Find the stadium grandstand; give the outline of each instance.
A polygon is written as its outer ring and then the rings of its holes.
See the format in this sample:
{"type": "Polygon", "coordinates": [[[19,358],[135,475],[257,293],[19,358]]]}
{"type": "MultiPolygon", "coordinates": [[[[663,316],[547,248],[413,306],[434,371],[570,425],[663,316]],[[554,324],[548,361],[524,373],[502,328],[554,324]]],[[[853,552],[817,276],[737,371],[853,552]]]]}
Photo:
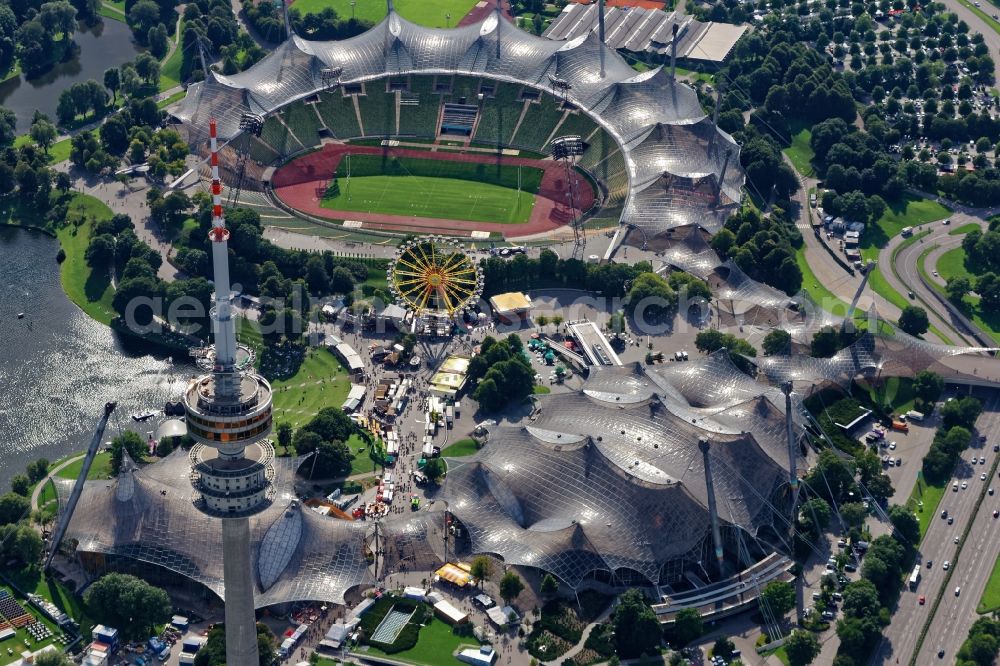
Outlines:
{"type": "Polygon", "coordinates": [[[606,195],[600,217],[618,217],[644,245],[678,226],[697,225],[715,231],[738,204],[744,179],[736,143],[717,128],[702,109],[695,91],[662,68],[638,74],[592,32],[564,42],[528,35],[494,13],[477,23],[446,30],[417,26],[392,13],[366,33],[341,41],[307,41],[294,34],[256,65],[231,77],[210,73],[205,81],[194,84],[174,113],[197,152],[206,150],[208,118],[218,118],[219,135],[227,142],[221,154],[224,180],[231,182],[237,149],[250,153],[242,188],[265,193],[264,170],[328,141],[367,137],[388,138],[459,136],[472,145],[519,149],[545,153],[555,136],[580,135],[587,147],[578,165],[590,172],[606,195]],[[240,137],[240,117],[249,112],[267,117],[260,137],[240,137]]]}

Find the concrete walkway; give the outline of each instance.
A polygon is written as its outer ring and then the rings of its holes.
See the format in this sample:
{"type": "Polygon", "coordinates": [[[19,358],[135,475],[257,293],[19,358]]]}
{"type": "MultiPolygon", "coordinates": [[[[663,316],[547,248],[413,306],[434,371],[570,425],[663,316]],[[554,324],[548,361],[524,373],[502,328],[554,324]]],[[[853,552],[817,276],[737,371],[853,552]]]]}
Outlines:
{"type": "Polygon", "coordinates": [[[40,495],[48,481],[54,478],[59,471],[71,464],[85,457],[85,454],[79,454],[65,460],[50,468],[46,477],[37,484],[32,493],[30,500],[31,511],[35,511],[39,509],[38,500],[40,495]]]}

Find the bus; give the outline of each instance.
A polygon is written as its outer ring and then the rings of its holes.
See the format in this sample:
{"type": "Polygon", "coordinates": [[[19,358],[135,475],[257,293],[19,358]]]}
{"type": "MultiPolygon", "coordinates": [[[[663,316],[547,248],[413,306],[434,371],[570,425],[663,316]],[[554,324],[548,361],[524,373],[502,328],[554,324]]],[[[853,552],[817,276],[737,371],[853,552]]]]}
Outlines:
{"type": "Polygon", "coordinates": [[[911,590],[916,589],[920,580],[921,574],[921,568],[919,564],[916,564],[909,578],[909,586],[911,590]]]}

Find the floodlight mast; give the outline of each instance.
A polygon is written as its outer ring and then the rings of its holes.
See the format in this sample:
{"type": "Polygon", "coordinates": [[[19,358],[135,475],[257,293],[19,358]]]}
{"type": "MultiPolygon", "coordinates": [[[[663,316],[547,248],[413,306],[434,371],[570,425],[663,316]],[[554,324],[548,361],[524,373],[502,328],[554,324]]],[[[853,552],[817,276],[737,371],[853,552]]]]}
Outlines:
{"type": "MultiPolygon", "coordinates": [[[[799,481],[797,477],[797,441],[794,434],[793,411],[791,396],[793,387],[792,381],[787,381],[782,384],[781,389],[785,396],[785,414],[789,476],[789,484],[791,495],[791,504],[789,528],[789,543],[794,549],[795,539],[795,526],[798,515],[799,481]]],[[[800,624],[804,619],[804,592],[802,576],[798,574],[795,579],[795,590],[797,619],[800,624]]]]}
{"type": "MultiPolygon", "coordinates": [[[[236,151],[235,175],[234,184],[230,189],[227,206],[232,207],[237,206],[245,176],[246,164],[250,156],[251,139],[242,143],[242,147],[233,147],[236,151]]],[[[247,112],[241,114],[238,125],[240,131],[250,136],[258,138],[261,136],[265,121],[262,115],[247,112]]]]}
{"type": "Polygon", "coordinates": [[[577,213],[576,198],[576,175],[573,169],[574,158],[581,156],[586,149],[586,145],[579,135],[568,135],[553,139],[551,143],[551,154],[554,159],[563,163],[568,190],[566,194],[570,205],[573,218],[571,224],[574,235],[574,247],[573,254],[574,258],[582,259],[583,252],[586,242],[585,233],[580,217],[577,213]]]}

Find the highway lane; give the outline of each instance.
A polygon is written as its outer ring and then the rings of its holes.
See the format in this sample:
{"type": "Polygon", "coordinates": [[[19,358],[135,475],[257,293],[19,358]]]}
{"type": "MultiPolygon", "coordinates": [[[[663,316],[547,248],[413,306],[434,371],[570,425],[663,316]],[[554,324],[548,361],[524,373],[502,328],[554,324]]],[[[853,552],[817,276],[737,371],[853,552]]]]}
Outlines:
{"type": "MultiPolygon", "coordinates": [[[[993,511],[1000,508],[1000,494],[992,496],[987,495],[972,517],[972,528],[963,547],[951,579],[931,624],[917,663],[924,664],[936,659],[939,650],[945,650],[944,661],[952,663],[971,626],[979,616],[975,611],[1000,551],[1000,520],[993,518],[993,511]],[[961,594],[955,597],[954,590],[957,586],[961,588],[961,594]]],[[[977,422],[977,432],[987,434],[988,441],[985,445],[987,464],[986,471],[992,471],[985,482],[980,481],[980,475],[984,470],[978,465],[973,468],[974,479],[970,483],[969,492],[976,489],[975,498],[983,483],[1000,491],[1000,484],[992,463],[998,454],[992,452],[992,445],[1000,441],[996,436],[1000,429],[1000,400],[996,391],[987,403],[987,409],[977,422]]],[[[971,457],[967,452],[963,457],[967,459],[971,457]]]]}
{"type": "MultiPolygon", "coordinates": [[[[966,490],[951,491],[951,481],[920,546],[918,560],[921,565],[922,576],[916,590],[905,589],[901,595],[890,625],[885,629],[882,643],[871,662],[877,664],[908,663],[912,656],[916,641],[930,611],[931,605],[946,576],[942,563],[954,560],[958,546],[954,542],[954,538],[961,535],[967,522],[974,519],[981,483],[979,476],[983,470],[990,468],[996,455],[992,451],[992,443],[981,444],[977,437],[957,466],[952,480],[961,484],[964,480],[969,485],[966,490]],[[986,467],[969,464],[973,454],[987,458],[986,467]],[[940,517],[942,509],[955,519],[952,525],[940,517]],[[927,605],[920,605],[918,599],[922,594],[927,598],[927,605]]],[[[987,428],[1000,426],[1000,413],[992,411],[981,417],[980,424],[987,428]]],[[[939,647],[925,641],[923,652],[935,656],[939,647]]],[[[1000,404],[994,395],[987,407],[995,411],[1000,404]]],[[[969,587],[970,596],[975,596],[973,611],[979,596],[969,587]]],[[[927,663],[922,652],[918,663],[927,663]]],[[[986,569],[993,569],[991,560],[986,569]]],[[[966,559],[973,559],[967,553],[966,559]]]]}
{"type": "Polygon", "coordinates": [[[961,242],[961,236],[950,236],[949,232],[958,227],[973,223],[979,224],[984,229],[988,224],[980,218],[961,212],[956,212],[951,217],[952,225],[944,225],[940,222],[927,223],[914,228],[914,234],[930,229],[929,235],[899,251],[895,261],[895,274],[892,268],[892,254],[906,239],[899,236],[893,237],[879,255],[879,262],[883,268],[881,272],[890,285],[900,293],[914,292],[913,302],[927,310],[930,323],[947,335],[956,344],[976,344],[968,334],[956,340],[955,330],[964,331],[964,326],[948,314],[937,300],[937,296],[929,289],[924,287],[920,279],[917,267],[917,259],[925,249],[934,245],[952,242],[961,242]]]}

